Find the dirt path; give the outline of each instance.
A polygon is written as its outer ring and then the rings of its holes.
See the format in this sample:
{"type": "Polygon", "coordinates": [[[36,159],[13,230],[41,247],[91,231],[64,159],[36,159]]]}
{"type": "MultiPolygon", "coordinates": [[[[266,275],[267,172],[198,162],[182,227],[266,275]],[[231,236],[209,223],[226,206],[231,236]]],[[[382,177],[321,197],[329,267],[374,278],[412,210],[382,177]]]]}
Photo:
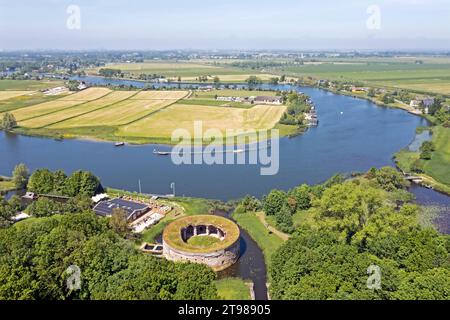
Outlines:
{"type": "Polygon", "coordinates": [[[289,235],[278,230],[267,223],[264,213],[260,212],[261,213],[257,213],[257,215],[262,224],[271,232],[276,235],[283,240],[286,241],[289,239],[290,235],[289,235]]]}

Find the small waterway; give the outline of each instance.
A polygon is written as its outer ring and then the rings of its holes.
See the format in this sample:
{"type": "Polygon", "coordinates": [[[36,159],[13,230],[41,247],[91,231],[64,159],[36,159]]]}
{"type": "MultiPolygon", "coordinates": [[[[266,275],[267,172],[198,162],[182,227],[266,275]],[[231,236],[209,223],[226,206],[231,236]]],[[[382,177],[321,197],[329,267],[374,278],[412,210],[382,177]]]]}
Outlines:
{"type": "MultiPolygon", "coordinates": [[[[232,266],[218,273],[218,278],[225,278],[234,277],[241,278],[245,280],[251,280],[253,283],[254,287],[253,287],[256,300],[268,300],[267,285],[267,272],[263,253],[257,244],[244,229],[240,228],[241,234],[240,244],[241,246],[241,254],[239,260],[232,266]]],[[[215,214],[231,219],[231,212],[216,211],[215,214]]]]}

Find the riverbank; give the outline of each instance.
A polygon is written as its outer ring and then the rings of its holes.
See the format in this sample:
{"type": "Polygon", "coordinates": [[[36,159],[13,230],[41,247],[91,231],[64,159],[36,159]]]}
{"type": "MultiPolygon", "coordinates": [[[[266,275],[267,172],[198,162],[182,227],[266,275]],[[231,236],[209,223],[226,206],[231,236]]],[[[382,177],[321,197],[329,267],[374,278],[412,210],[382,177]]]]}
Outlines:
{"type": "Polygon", "coordinates": [[[12,191],[16,190],[14,183],[10,177],[0,176],[0,195],[5,194],[12,191]]]}
{"type": "Polygon", "coordinates": [[[420,151],[412,151],[405,148],[394,155],[394,159],[398,167],[404,172],[413,175],[421,177],[423,180],[422,184],[431,187],[436,190],[450,195],[450,129],[439,126],[431,127],[432,132],[433,132],[431,140],[436,150],[432,154],[431,159],[427,160],[420,159],[420,151]]]}

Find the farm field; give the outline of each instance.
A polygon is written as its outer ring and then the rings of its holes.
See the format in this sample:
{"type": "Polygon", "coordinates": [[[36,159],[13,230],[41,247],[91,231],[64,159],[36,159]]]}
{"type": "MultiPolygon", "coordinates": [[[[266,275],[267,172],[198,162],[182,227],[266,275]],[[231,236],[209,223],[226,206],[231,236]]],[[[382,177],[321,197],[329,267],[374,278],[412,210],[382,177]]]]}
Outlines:
{"type": "Polygon", "coordinates": [[[39,104],[30,106],[25,108],[21,108],[13,111],[12,113],[15,117],[18,122],[22,121],[56,112],[57,111],[75,106],[89,101],[94,100],[111,92],[111,90],[102,88],[90,88],[80,92],[65,96],[65,97],[39,104]]]}
{"type": "MultiPolygon", "coordinates": [[[[77,116],[91,112],[101,108],[106,108],[109,106],[122,101],[136,94],[136,92],[132,91],[131,92],[125,91],[114,91],[102,97],[94,100],[77,105],[72,108],[65,109],[60,111],[51,113],[43,116],[33,118],[27,121],[19,122],[19,125],[30,128],[36,128],[43,127],[69,119],[77,117],[77,116]]],[[[59,100],[62,102],[72,102],[72,100],[59,100]]]]}
{"type": "Polygon", "coordinates": [[[378,86],[396,87],[414,90],[420,92],[425,92],[441,94],[450,94],[450,60],[447,58],[424,59],[424,64],[416,64],[414,58],[402,59],[399,58],[395,59],[369,60],[353,59],[345,61],[325,61],[302,65],[292,65],[284,67],[278,69],[278,73],[284,73],[295,76],[310,76],[321,79],[342,80],[359,81],[378,86]]]}
{"type": "Polygon", "coordinates": [[[129,99],[99,110],[98,110],[49,126],[49,128],[57,129],[83,127],[89,127],[99,125],[118,126],[126,124],[141,118],[166,106],[177,101],[175,100],[137,100],[129,99]]]}
{"type": "Polygon", "coordinates": [[[121,70],[126,76],[130,76],[135,78],[142,74],[153,75],[160,75],[175,81],[180,77],[182,81],[193,82],[198,81],[198,76],[208,76],[208,81],[212,82],[215,76],[218,76],[222,82],[244,82],[250,75],[255,75],[259,77],[263,80],[269,80],[273,75],[256,71],[249,72],[249,70],[227,66],[217,66],[209,64],[186,62],[174,62],[170,63],[166,62],[160,62],[148,61],[150,62],[136,63],[129,63],[111,64],[98,68],[85,70],[89,74],[98,74],[99,70],[103,68],[121,70]]]}
{"type": "MultiPolygon", "coordinates": [[[[286,106],[268,105],[255,105],[239,103],[227,103],[215,100],[215,94],[234,96],[267,95],[274,95],[276,92],[243,90],[228,90],[191,93],[187,91],[119,91],[115,91],[105,88],[93,88],[61,97],[48,97],[37,91],[36,98],[26,100],[21,105],[18,101],[4,105],[0,104],[0,110],[9,112],[14,115],[18,123],[17,132],[46,136],[71,138],[76,137],[96,138],[112,141],[126,141],[136,143],[147,143],[154,142],[169,143],[173,131],[179,128],[183,128],[193,133],[193,126],[195,121],[203,121],[203,130],[218,129],[224,135],[227,129],[248,131],[249,130],[268,130],[278,126],[278,121],[286,110],[286,106]],[[37,101],[33,106],[30,101],[37,101]]],[[[23,98],[19,96],[3,101],[8,102],[23,98]]]]}
{"type": "Polygon", "coordinates": [[[187,96],[187,92],[185,91],[142,91],[137,94],[130,99],[135,100],[176,100],[181,99],[187,96]]]}
{"type": "Polygon", "coordinates": [[[5,100],[0,100],[0,113],[4,112],[8,112],[22,108],[39,104],[55,100],[61,96],[47,96],[40,92],[35,92],[32,94],[19,96],[5,100]]]}
{"type": "Polygon", "coordinates": [[[249,109],[229,108],[206,106],[186,105],[181,102],[173,105],[151,116],[125,126],[119,128],[117,135],[121,136],[144,137],[170,138],[174,130],[181,128],[188,130],[193,135],[193,125],[194,121],[203,121],[203,130],[214,129],[218,129],[224,134],[227,129],[237,130],[238,129],[247,130],[251,129],[260,130],[267,130],[273,128],[286,110],[286,106],[280,106],[258,105],[249,109]]]}
{"type": "Polygon", "coordinates": [[[63,100],[78,101],[86,101],[98,99],[112,92],[110,91],[112,90],[105,88],[88,88],[88,89],[69,95],[60,99],[60,100],[65,101],[63,100]]]}
{"type": "Polygon", "coordinates": [[[33,91],[0,91],[0,101],[4,100],[8,100],[8,99],[24,95],[29,95],[33,94],[33,91]]]}
{"type": "Polygon", "coordinates": [[[49,88],[56,87],[63,85],[64,81],[54,80],[39,80],[41,81],[33,80],[0,80],[0,91],[8,90],[21,91],[34,91],[41,90],[49,88]]]}

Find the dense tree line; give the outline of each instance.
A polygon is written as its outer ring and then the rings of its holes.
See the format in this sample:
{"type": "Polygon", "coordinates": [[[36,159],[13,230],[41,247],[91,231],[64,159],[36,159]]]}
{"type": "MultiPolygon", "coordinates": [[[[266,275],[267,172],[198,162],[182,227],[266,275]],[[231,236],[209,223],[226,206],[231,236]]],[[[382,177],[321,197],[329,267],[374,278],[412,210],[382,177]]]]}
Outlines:
{"type": "Polygon", "coordinates": [[[421,227],[417,221],[420,208],[408,203],[399,206],[396,200],[396,195],[406,193],[403,189],[406,184],[394,168],[383,168],[379,170],[373,168],[363,176],[343,181],[336,179],[325,186],[317,187],[304,186],[297,199],[292,192],[273,191],[265,198],[264,207],[267,214],[286,215],[293,211],[292,205],[302,203],[312,218],[296,229],[291,237],[273,256],[270,272],[272,277],[271,290],[273,299],[450,299],[450,237],[441,234],[434,230],[421,227]],[[370,287],[369,266],[380,267],[380,288],[370,287]]]}
{"type": "Polygon", "coordinates": [[[138,252],[131,243],[121,238],[109,228],[107,220],[96,217],[93,213],[88,212],[62,216],[58,215],[25,221],[8,228],[0,229],[0,300],[13,299],[143,299],[147,300],[172,299],[212,299],[218,297],[213,282],[216,274],[206,266],[194,264],[178,264],[148,256],[138,252]],[[80,291],[66,285],[71,275],[66,271],[71,266],[77,266],[81,272],[80,291]]]}
{"type": "Polygon", "coordinates": [[[32,192],[39,194],[48,194],[74,197],[79,195],[92,197],[97,191],[101,191],[102,187],[98,178],[88,171],[81,171],[81,170],[73,172],[72,175],[68,176],[61,170],[59,170],[52,172],[47,169],[38,169],[33,173],[29,179],[27,189],[32,192]]]}

